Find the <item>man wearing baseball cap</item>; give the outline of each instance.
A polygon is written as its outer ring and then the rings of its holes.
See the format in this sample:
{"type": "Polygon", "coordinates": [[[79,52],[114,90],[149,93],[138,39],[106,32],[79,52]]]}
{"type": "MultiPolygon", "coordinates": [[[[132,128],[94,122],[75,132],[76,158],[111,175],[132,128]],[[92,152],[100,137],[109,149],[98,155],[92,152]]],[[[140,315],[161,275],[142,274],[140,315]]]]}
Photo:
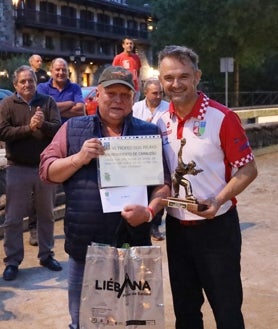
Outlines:
{"type": "Polygon", "coordinates": [[[79,314],[80,300],[87,247],[92,242],[107,244],[121,247],[123,243],[127,243],[131,246],[141,246],[151,245],[150,232],[150,222],[155,214],[161,210],[160,200],[170,195],[170,177],[166,164],[164,172],[164,184],[148,187],[149,207],[135,204],[128,205],[120,212],[103,213],[98,183],[97,157],[104,154],[104,149],[99,138],[105,137],[149,135],[158,135],[159,131],[156,125],[134,118],[132,114],[132,108],[135,90],[131,73],[122,67],[108,66],[100,76],[97,91],[97,100],[99,104],[96,115],[71,118],[62,126],[50,144],[41,155],[40,176],[45,181],[55,183],[63,183],[66,196],[66,213],[64,221],[65,229],[65,250],[69,255],[69,280],[68,284],[69,308],[71,319],[70,329],[79,329],[79,314]]]}
{"type": "Polygon", "coordinates": [[[104,70],[100,76],[98,83],[102,85],[103,87],[107,87],[116,84],[121,84],[125,85],[130,88],[135,93],[135,89],[133,81],[132,74],[127,70],[122,67],[118,66],[110,66],[104,70]]]}

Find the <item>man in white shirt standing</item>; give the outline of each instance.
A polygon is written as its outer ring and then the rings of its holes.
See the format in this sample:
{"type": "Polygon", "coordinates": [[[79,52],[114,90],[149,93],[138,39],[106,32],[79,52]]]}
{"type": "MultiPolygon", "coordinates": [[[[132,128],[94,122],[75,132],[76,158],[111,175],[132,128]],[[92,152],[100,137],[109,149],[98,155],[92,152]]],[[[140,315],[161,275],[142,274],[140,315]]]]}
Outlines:
{"type": "MultiPolygon", "coordinates": [[[[133,116],[145,121],[151,122],[156,124],[158,120],[163,113],[168,110],[169,102],[163,100],[163,90],[160,81],[156,78],[150,78],[145,81],[144,86],[144,92],[145,98],[142,100],[134,103],[133,108],[133,116]]],[[[161,225],[164,210],[161,210],[155,217],[152,222],[151,233],[153,239],[157,241],[165,240],[163,236],[159,230],[159,225],[161,225]]]]}
{"type": "Polygon", "coordinates": [[[144,86],[144,92],[145,98],[142,100],[134,103],[133,108],[133,116],[138,118],[149,122],[156,123],[162,114],[163,113],[168,110],[169,106],[168,102],[162,99],[163,97],[163,90],[159,80],[155,78],[150,78],[145,81],[144,86]]]}

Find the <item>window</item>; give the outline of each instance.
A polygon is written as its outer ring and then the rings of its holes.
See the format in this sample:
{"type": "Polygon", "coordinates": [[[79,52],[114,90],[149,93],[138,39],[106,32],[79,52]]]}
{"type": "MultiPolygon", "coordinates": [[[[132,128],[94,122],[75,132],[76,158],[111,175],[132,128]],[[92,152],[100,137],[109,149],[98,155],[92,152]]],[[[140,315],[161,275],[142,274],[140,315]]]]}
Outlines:
{"type": "Polygon", "coordinates": [[[128,20],[127,25],[128,26],[127,35],[131,36],[132,37],[138,37],[138,25],[136,21],[132,20],[128,20]]]}
{"type": "Polygon", "coordinates": [[[29,33],[23,33],[22,38],[23,36],[23,46],[25,46],[29,47],[33,44],[32,43],[31,37],[29,33]]]}
{"type": "Polygon", "coordinates": [[[110,43],[111,42],[107,41],[102,40],[104,41],[99,41],[97,47],[98,54],[103,55],[110,55],[110,43]]]}
{"type": "Polygon", "coordinates": [[[63,37],[61,40],[61,49],[62,51],[66,51],[73,52],[75,42],[74,42],[73,38],[69,37],[63,37]]]}
{"type": "Polygon", "coordinates": [[[82,47],[83,51],[87,53],[94,54],[95,52],[95,42],[91,40],[85,40],[87,41],[82,43],[82,47]]]}
{"type": "Polygon", "coordinates": [[[72,27],[76,27],[76,20],[77,22],[76,15],[76,9],[72,7],[68,6],[62,6],[61,9],[61,21],[62,25],[72,27]]]}
{"type": "Polygon", "coordinates": [[[39,11],[40,17],[40,22],[51,24],[56,24],[57,22],[57,6],[54,4],[50,2],[45,1],[41,1],[40,4],[40,13],[39,11]]]}
{"type": "Polygon", "coordinates": [[[123,18],[119,17],[114,17],[113,20],[113,32],[119,34],[123,35],[127,34],[125,32],[125,22],[123,18]]]}
{"type": "Polygon", "coordinates": [[[45,39],[45,48],[48,49],[52,50],[54,49],[53,38],[50,36],[46,36],[45,39]]]}
{"type": "Polygon", "coordinates": [[[36,0],[25,0],[25,8],[33,10],[37,9],[36,8],[36,0]]]}
{"type": "Polygon", "coordinates": [[[147,31],[148,29],[147,23],[140,23],[140,30],[143,31],[147,31]]]}
{"type": "Polygon", "coordinates": [[[97,17],[97,30],[101,32],[109,32],[110,30],[110,17],[108,15],[102,14],[98,14],[97,17]]]}
{"type": "Polygon", "coordinates": [[[128,20],[127,24],[129,29],[133,29],[137,30],[138,26],[137,22],[133,20],[128,20]]]}
{"type": "Polygon", "coordinates": [[[83,28],[93,30],[91,31],[95,30],[94,15],[94,13],[90,11],[85,10],[81,10],[80,13],[80,27],[83,28]]]}

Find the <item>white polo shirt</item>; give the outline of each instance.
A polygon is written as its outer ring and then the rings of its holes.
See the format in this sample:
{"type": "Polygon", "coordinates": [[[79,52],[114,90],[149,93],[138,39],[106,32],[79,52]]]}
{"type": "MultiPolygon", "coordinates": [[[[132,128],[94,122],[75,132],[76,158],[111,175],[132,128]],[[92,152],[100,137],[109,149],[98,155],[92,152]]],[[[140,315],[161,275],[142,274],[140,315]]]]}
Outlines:
{"type": "Polygon", "coordinates": [[[161,101],[159,105],[154,111],[153,114],[148,107],[146,102],[146,98],[141,101],[134,103],[133,108],[133,116],[140,119],[145,121],[149,119],[152,119],[148,122],[151,122],[155,124],[163,113],[169,109],[169,102],[162,100],[161,101]]]}
{"type": "MultiPolygon", "coordinates": [[[[203,93],[199,93],[199,97],[189,115],[183,119],[179,118],[175,112],[173,103],[170,103],[169,111],[164,113],[160,118],[157,123],[162,132],[163,146],[170,172],[173,174],[178,164],[178,152],[180,148],[180,140],[185,137],[186,143],[183,148],[182,157],[184,164],[193,160],[196,164],[196,169],[202,169],[203,171],[195,176],[190,174],[183,176],[191,182],[193,194],[199,201],[214,197],[219,193],[230,179],[234,170],[250,162],[254,157],[244,130],[237,114],[218,102],[211,100],[203,93]]],[[[184,209],[168,207],[167,211],[169,214],[181,220],[194,220],[202,218],[184,209]]],[[[216,215],[217,216],[226,212],[232,205],[236,203],[235,199],[227,202],[221,206],[216,215]]],[[[179,198],[185,198],[185,189],[180,185],[179,198]]]]}

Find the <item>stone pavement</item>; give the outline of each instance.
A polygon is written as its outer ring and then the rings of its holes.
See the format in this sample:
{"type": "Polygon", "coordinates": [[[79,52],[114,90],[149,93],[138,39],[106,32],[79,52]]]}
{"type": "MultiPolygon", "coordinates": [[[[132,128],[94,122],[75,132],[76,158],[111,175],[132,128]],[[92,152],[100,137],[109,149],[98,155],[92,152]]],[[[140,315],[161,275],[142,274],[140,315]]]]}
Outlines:
{"type": "MultiPolygon", "coordinates": [[[[277,215],[278,211],[277,194],[278,181],[277,177],[278,153],[271,153],[256,157],[260,176],[238,198],[243,240],[242,255],[242,276],[244,291],[244,299],[243,310],[247,329],[278,329],[278,296],[277,273],[278,269],[277,248],[277,230],[278,226],[277,215]]],[[[69,318],[67,308],[67,256],[63,250],[63,221],[61,220],[55,223],[55,250],[56,258],[62,263],[63,271],[59,272],[52,272],[40,266],[37,259],[37,248],[28,245],[28,233],[24,233],[25,243],[25,257],[16,281],[7,282],[2,279],[2,274],[4,267],[2,262],[3,254],[3,241],[0,242],[0,328],[25,329],[68,329],[69,318]]],[[[174,329],[174,321],[169,284],[165,248],[165,241],[154,243],[162,247],[163,259],[165,314],[165,329],[174,329]]],[[[211,311],[206,301],[203,309],[205,329],[216,329],[211,311]]],[[[163,224],[160,231],[164,231],[163,224]]]]}

